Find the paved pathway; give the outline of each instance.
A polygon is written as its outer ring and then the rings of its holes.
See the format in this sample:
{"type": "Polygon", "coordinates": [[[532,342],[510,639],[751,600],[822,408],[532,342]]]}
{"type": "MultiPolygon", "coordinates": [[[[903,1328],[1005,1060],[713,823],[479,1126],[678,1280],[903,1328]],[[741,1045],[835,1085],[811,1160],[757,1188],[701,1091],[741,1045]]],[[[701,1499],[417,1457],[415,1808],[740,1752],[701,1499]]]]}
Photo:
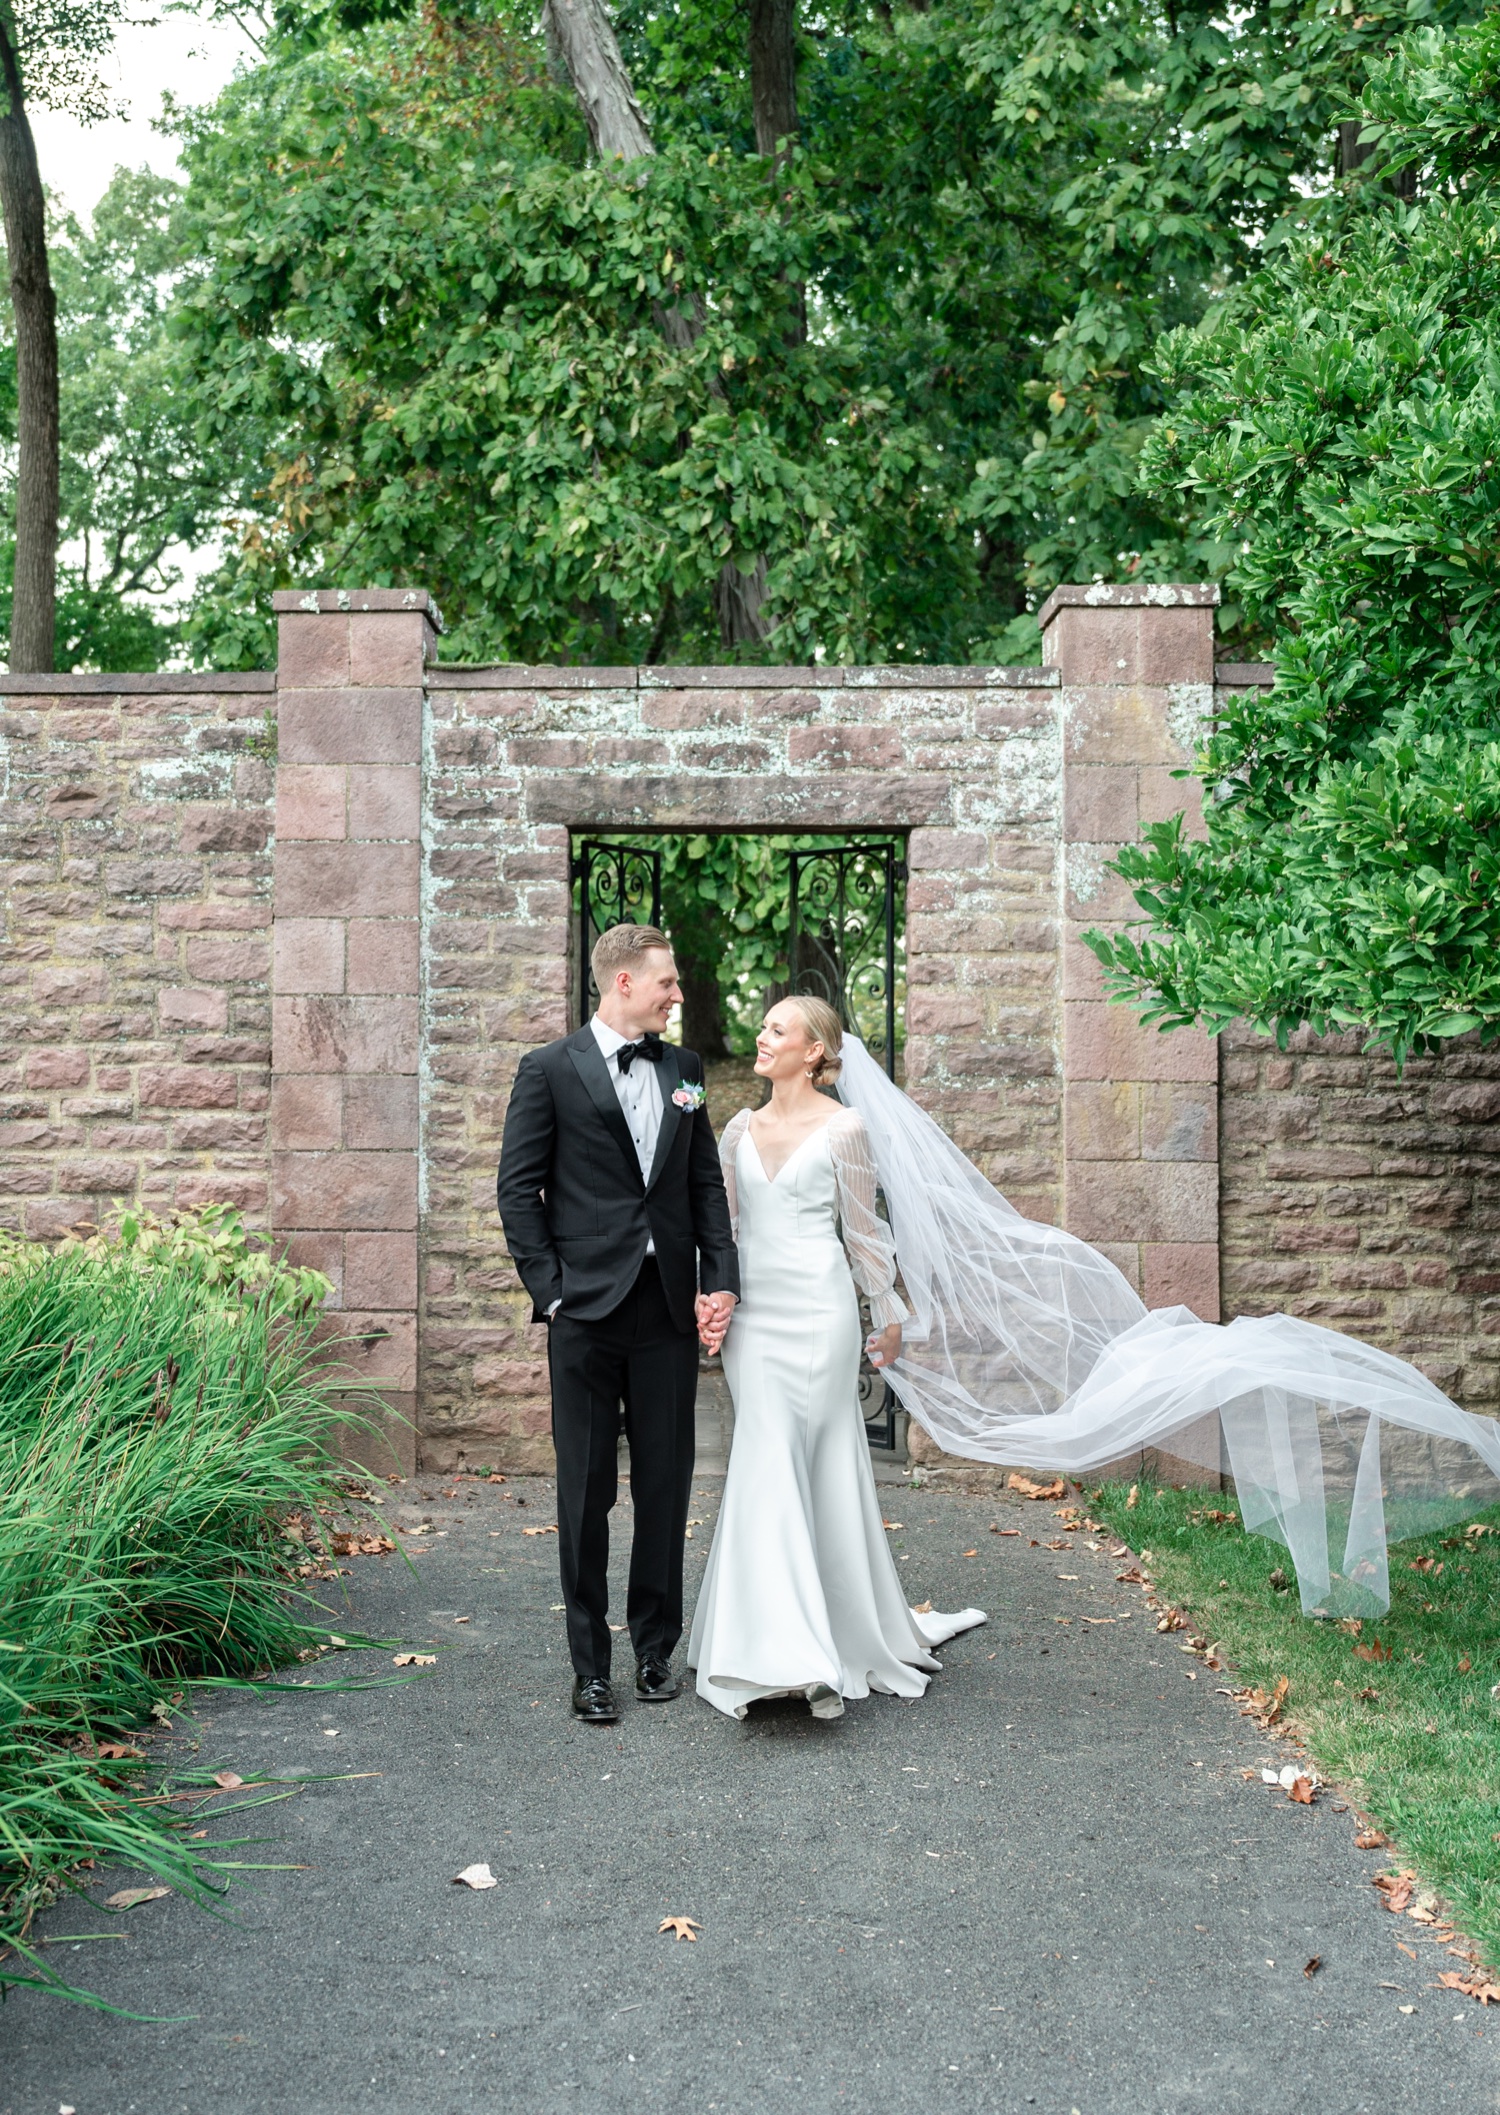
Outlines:
{"type": "MultiPolygon", "coordinates": [[[[396,1492],[435,1526],[414,1574],[391,1560],[358,1560],[348,1623],[446,1650],[434,1677],[409,1687],[344,1695],[212,1696],[201,1722],[202,1758],[222,1768],[383,1773],[319,1785],[249,1817],[269,1857],[306,1868],[244,1877],[221,1920],[169,1898],[129,1913],[125,1940],[55,1956],[120,2006],[190,2019],[140,2025],[22,1995],[0,2009],[0,2115],[307,2115],[654,2110],[730,2115],[840,2107],[883,2115],[1039,2110],[1039,2115],[1210,2115],[1500,2108],[1499,2025],[1434,1987],[1436,1949],[1411,1962],[1368,1883],[1380,1860],[1352,1849],[1353,1819],[1328,1799],[1302,1810],[1240,1773],[1275,1752],[1151,1622],[1103,1553],[1027,1547],[1058,1532],[1050,1507],[888,1490],[912,1597],[988,1606],[992,1622],[945,1649],[946,1670],[919,1705],[875,1697],[827,1727],[777,1705],[736,1726],[695,1701],[630,1709],[610,1732],[571,1722],[552,1537],[521,1534],[552,1519],[550,1487],[536,1481],[444,1499],[396,1492]],[[487,1860],[500,1885],[472,1894],[450,1876],[487,1860]],[[700,1920],[696,1944],[656,1936],[668,1913],[700,1920]],[[1119,1612],[1130,1620],[1086,1628],[1081,1617],[1119,1612]]],[[[98,1911],[69,1902],[45,1920],[50,1936],[102,1928],[98,1911]]],[[[718,1487],[700,1482],[690,1572],[697,1582],[718,1487]]],[[[391,1671],[385,1651],[342,1659],[341,1670],[391,1671]]]]}

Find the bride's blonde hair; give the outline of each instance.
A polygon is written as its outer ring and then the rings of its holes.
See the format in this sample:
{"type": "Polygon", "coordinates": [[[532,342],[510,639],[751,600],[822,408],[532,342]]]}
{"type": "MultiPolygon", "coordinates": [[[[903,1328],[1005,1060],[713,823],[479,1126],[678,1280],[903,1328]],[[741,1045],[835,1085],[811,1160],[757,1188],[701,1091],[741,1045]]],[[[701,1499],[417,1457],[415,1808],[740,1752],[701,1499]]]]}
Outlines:
{"type": "Polygon", "coordinates": [[[823,1045],[823,1056],[808,1076],[814,1086],[820,1087],[833,1084],[842,1069],[841,1053],[843,1037],[843,1029],[838,1015],[828,1003],[815,997],[793,994],[788,999],[797,1010],[810,1040],[823,1045]]]}

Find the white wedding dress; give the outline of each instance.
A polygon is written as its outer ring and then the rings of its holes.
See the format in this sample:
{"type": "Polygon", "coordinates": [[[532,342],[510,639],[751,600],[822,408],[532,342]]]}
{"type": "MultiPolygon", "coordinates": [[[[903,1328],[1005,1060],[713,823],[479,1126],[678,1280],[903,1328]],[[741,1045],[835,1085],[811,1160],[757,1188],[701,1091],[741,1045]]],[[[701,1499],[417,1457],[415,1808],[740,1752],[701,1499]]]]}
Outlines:
{"type": "Polygon", "coordinates": [[[887,1544],[857,1392],[862,1336],[856,1285],[868,1295],[876,1328],[907,1318],[895,1290],[895,1254],[890,1232],[875,1210],[876,1168],[859,1112],[841,1107],[768,1179],[743,1110],[726,1127],[719,1150],[741,1259],[741,1297],[724,1344],[723,1361],[735,1408],[734,1432],[723,1498],[687,1653],[701,1698],[740,1719],[751,1702],[774,1696],[804,1696],[817,1717],[840,1716],[844,1700],[878,1692],[919,1697],[939,1664],[930,1648],[986,1619],[979,1609],[948,1615],[911,1610],[887,1544]]]}

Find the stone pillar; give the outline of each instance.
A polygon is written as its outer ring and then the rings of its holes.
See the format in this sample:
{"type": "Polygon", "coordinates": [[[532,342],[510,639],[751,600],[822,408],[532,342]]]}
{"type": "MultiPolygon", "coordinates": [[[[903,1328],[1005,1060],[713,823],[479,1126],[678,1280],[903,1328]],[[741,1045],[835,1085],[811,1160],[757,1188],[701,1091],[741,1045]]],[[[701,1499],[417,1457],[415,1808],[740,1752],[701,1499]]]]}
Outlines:
{"type": "Polygon", "coordinates": [[[350,1377],[381,1392],[393,1413],[382,1445],[355,1449],[373,1466],[411,1471],[415,1464],[419,1171],[419,885],[423,676],[440,620],[425,591],[279,592],[278,735],[274,888],[272,1142],[273,1226],[295,1260],[323,1269],[336,1285],[329,1323],[346,1342],[350,1377]]]}
{"type": "Polygon", "coordinates": [[[1192,834],[1202,834],[1199,786],[1171,775],[1190,761],[1199,727],[1212,709],[1214,587],[1100,584],[1056,589],[1040,611],[1045,661],[1059,671],[1064,735],[1063,907],[1064,1225],[1108,1253],[1152,1308],[1184,1303],[1204,1320],[1219,1319],[1218,1142],[1218,1053],[1216,1041],[1196,1031],[1143,1029],[1133,1009],[1106,1001],[1099,964],[1079,936],[1089,926],[1109,927],[1140,916],[1129,889],[1105,867],[1122,843],[1137,839],[1144,825],[1186,810],[1192,834]]]}

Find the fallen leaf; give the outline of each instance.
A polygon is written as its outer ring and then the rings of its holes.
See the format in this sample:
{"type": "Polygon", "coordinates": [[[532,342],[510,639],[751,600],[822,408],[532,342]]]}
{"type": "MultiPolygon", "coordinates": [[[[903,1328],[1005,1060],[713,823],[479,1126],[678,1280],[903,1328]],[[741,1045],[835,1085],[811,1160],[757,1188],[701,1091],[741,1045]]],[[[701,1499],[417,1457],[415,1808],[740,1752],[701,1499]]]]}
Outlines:
{"type": "Polygon", "coordinates": [[[528,1537],[535,1537],[559,1533],[556,1524],[537,1527],[528,1527],[522,1530],[523,1536],[528,1537]]]}
{"type": "Polygon", "coordinates": [[[971,1548],[961,1554],[966,1558],[972,1558],[977,1556],[977,1548],[971,1548]]]}
{"type": "Polygon", "coordinates": [[[475,1891],[482,1891],[496,1887],[499,1884],[488,1863],[476,1863],[467,1867],[453,1877],[453,1884],[462,1884],[475,1891]]]}
{"type": "Polygon", "coordinates": [[[1354,1656],[1362,1660],[1374,1662],[1385,1662],[1393,1658],[1393,1649],[1386,1645],[1377,1637],[1368,1644],[1356,1643],[1352,1648],[1354,1656]]]}
{"type": "Polygon", "coordinates": [[[150,1715],[164,1725],[170,1725],[172,1721],[171,1711],[167,1704],[160,1700],[153,1702],[150,1708],[150,1715]]]}
{"type": "Polygon", "coordinates": [[[913,1612],[917,1614],[924,1614],[932,1612],[932,1602],[928,1600],[914,1606],[913,1612]]]}
{"type": "Polygon", "coordinates": [[[471,1622],[472,1618],[468,1616],[458,1616],[453,1619],[456,1625],[465,1625],[471,1622]]]}
{"type": "Polygon", "coordinates": [[[245,1781],[237,1773],[230,1771],[223,1771],[214,1774],[213,1783],[220,1789],[229,1790],[242,1788],[245,1781]]]}
{"type": "Polygon", "coordinates": [[[1417,2007],[1413,2004],[1404,2004],[1397,2007],[1401,2014],[1409,2016],[1415,2014],[1417,2007]]]}
{"type": "Polygon", "coordinates": [[[509,1479],[503,1474],[495,1473],[490,1475],[485,1479],[488,1484],[505,1484],[509,1479]]]}
{"type": "Polygon", "coordinates": [[[888,1531],[899,1531],[903,1529],[903,1523],[882,1519],[882,1527],[888,1531]]]}
{"type": "Polygon", "coordinates": [[[1136,1584],[1145,1584],[1145,1576],[1139,1566],[1133,1565],[1129,1569],[1115,1575],[1117,1583],[1136,1584]]]}
{"type": "Polygon", "coordinates": [[[678,1942],[685,1940],[696,1941],[702,1927],[692,1918],[683,1916],[668,1916],[663,1919],[658,1929],[658,1936],[671,1931],[678,1942]]]}
{"type": "Polygon", "coordinates": [[[1289,1801],[1309,1806],[1314,1803],[1315,1788],[1312,1780],[1305,1776],[1297,1776],[1288,1790],[1289,1801]]]}
{"type": "Polygon", "coordinates": [[[1471,1660],[1466,1656],[1460,1658],[1458,1665],[1458,1671],[1462,1674],[1466,1674],[1471,1671],[1471,1660]]]}
{"type": "Polygon", "coordinates": [[[394,1544],[391,1538],[382,1533],[370,1531],[341,1531],[331,1536],[330,1547],[335,1555],[345,1556],[355,1554],[387,1554],[393,1551],[394,1544]]]}
{"type": "Polygon", "coordinates": [[[398,1653],[393,1658],[393,1664],[399,1667],[408,1666],[428,1666],[436,1664],[437,1656],[412,1652],[398,1653]]]}
{"type": "Polygon", "coordinates": [[[1001,1528],[992,1524],[990,1531],[1005,1537],[1019,1537],[1021,1530],[1014,1528],[1001,1528]]]}
{"type": "Polygon", "coordinates": [[[127,1910],[142,1903],[166,1897],[173,1893],[170,1888],[158,1885],[151,1887],[138,1887],[121,1890],[105,1899],[104,1907],[120,1911],[127,1910]]]}
{"type": "Polygon", "coordinates": [[[1375,1877],[1373,1884],[1382,1895],[1388,1910],[1398,1914],[1406,1909],[1411,1900],[1416,1876],[1410,1871],[1395,1875],[1380,1875],[1375,1877]]]}
{"type": "Polygon", "coordinates": [[[1487,2007],[1491,2002],[1500,2003],[1500,1985],[1480,1971],[1466,1978],[1452,1971],[1444,1971],[1437,1979],[1441,1987],[1458,1991],[1487,2007]]]}
{"type": "Polygon", "coordinates": [[[1314,1954],[1304,1965],[1303,1973],[1305,1977],[1311,1978],[1320,1970],[1323,1964],[1321,1956],[1314,1954]]]}
{"type": "Polygon", "coordinates": [[[1008,1479],[1008,1487],[1027,1499],[1048,1501],[1064,1497],[1067,1489],[1066,1481],[1060,1477],[1042,1485],[1029,1477],[1019,1473],[1012,1473],[1008,1479]]]}
{"type": "Polygon", "coordinates": [[[1139,1485],[1131,1485],[1126,1500],[1126,1509],[1135,1509],[1138,1504],[1139,1496],[1139,1485]]]}
{"type": "Polygon", "coordinates": [[[1359,1832],[1354,1839],[1356,1848],[1363,1850],[1371,1850],[1384,1847],[1389,1840],[1379,1828],[1369,1828],[1359,1832]]]}
{"type": "Polygon", "coordinates": [[[122,1759],[144,1759],[144,1751],[126,1743],[115,1742],[101,1744],[95,1752],[98,1758],[111,1760],[122,1759]]]}
{"type": "Polygon", "coordinates": [[[1415,1950],[1402,1942],[1397,1942],[1398,1949],[1410,1958],[1413,1962],[1417,1961],[1418,1956],[1415,1950]]]}

